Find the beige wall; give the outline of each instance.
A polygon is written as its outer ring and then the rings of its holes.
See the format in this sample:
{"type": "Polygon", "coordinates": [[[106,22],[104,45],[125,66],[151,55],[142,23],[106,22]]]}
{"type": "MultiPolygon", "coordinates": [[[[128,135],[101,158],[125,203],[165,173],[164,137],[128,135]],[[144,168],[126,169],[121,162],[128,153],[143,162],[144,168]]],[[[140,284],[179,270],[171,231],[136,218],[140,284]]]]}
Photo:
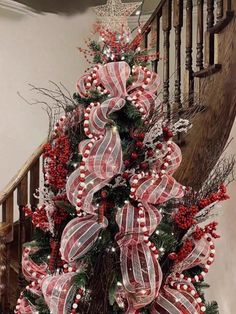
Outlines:
{"type": "Polygon", "coordinates": [[[43,140],[47,133],[48,119],[44,111],[38,106],[31,106],[25,103],[17,94],[17,90],[28,99],[36,96],[29,91],[28,83],[47,88],[49,79],[58,82],[62,82],[73,93],[75,89],[75,84],[77,79],[83,72],[87,65],[83,57],[78,52],[77,47],[85,44],[83,40],[89,36],[92,19],[89,14],[77,15],[73,17],[63,17],[51,14],[34,16],[29,16],[21,15],[0,9],[0,32],[1,36],[0,45],[0,153],[0,191],[21,166],[34,150],[43,140]]]}
{"type": "MultiPolygon", "coordinates": [[[[233,181],[228,188],[228,192],[230,196],[230,200],[222,203],[222,208],[220,214],[216,219],[219,223],[218,233],[221,235],[221,238],[216,240],[216,259],[210,270],[206,280],[211,286],[211,288],[206,290],[208,299],[211,300],[215,299],[219,302],[220,314],[236,314],[236,295],[235,291],[236,281],[236,241],[235,243],[236,235],[236,181],[233,181]]],[[[235,139],[236,135],[236,123],[235,121],[230,138],[234,137],[232,142],[227,151],[228,155],[236,154],[236,143],[235,139]]]]}

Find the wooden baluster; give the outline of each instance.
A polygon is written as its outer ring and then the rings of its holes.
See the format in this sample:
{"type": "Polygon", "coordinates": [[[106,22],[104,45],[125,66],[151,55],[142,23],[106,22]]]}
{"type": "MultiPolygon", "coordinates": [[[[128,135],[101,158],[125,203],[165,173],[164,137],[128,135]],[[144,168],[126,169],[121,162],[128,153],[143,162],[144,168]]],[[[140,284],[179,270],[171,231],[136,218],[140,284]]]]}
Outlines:
{"type": "Polygon", "coordinates": [[[162,10],[163,15],[162,16],[162,25],[164,40],[164,44],[163,42],[164,47],[163,52],[164,50],[163,75],[163,101],[166,105],[167,109],[167,113],[168,117],[170,117],[170,113],[169,94],[169,88],[170,68],[170,59],[169,61],[170,53],[170,40],[171,20],[171,0],[167,0],[164,4],[162,10]]]}
{"type": "Polygon", "coordinates": [[[227,11],[228,13],[232,10],[232,6],[231,1],[232,1],[233,4],[233,1],[231,0],[227,0],[223,0],[223,15],[227,15],[227,11]]]}
{"type": "Polygon", "coordinates": [[[158,64],[159,60],[160,40],[160,17],[161,16],[157,15],[154,21],[155,25],[152,30],[154,34],[153,38],[155,46],[155,50],[154,50],[157,55],[156,56],[155,60],[153,62],[152,66],[152,70],[157,73],[158,64]]]}
{"type": "MultiPolygon", "coordinates": [[[[35,210],[38,204],[38,200],[39,201],[34,195],[39,187],[40,177],[40,159],[37,159],[35,163],[32,166],[30,170],[30,188],[29,199],[32,210],[35,210]]],[[[30,226],[32,229],[32,224],[31,223],[30,226]]],[[[32,235],[32,230],[31,228],[31,233],[32,235]]]]}
{"type": "Polygon", "coordinates": [[[206,66],[209,67],[209,66],[214,64],[214,34],[208,31],[214,26],[214,0],[207,0],[207,28],[208,32],[206,32],[206,36],[205,40],[206,44],[205,51],[205,58],[206,66]]]}
{"type": "Polygon", "coordinates": [[[223,0],[217,0],[216,3],[216,20],[217,22],[221,21],[221,20],[223,17],[223,8],[224,10],[223,4],[223,0]]]}
{"type": "Polygon", "coordinates": [[[186,3],[186,58],[185,62],[186,72],[186,83],[185,90],[186,88],[186,93],[189,99],[189,105],[191,106],[193,100],[194,84],[193,78],[192,59],[192,25],[193,19],[192,15],[193,11],[193,5],[192,0],[187,0],[186,3]]]}
{"type": "Polygon", "coordinates": [[[19,273],[18,279],[19,281],[19,288],[23,288],[25,283],[21,268],[22,247],[22,246],[26,241],[26,237],[25,230],[26,226],[25,215],[23,209],[28,203],[28,175],[26,174],[25,176],[19,184],[17,188],[17,202],[19,210],[19,222],[18,243],[18,253],[19,273]]]}
{"type": "Polygon", "coordinates": [[[198,0],[197,3],[197,42],[196,65],[199,71],[203,69],[203,9],[204,1],[202,0],[198,0]]]}
{"type": "Polygon", "coordinates": [[[173,25],[175,29],[175,89],[174,96],[176,110],[181,108],[181,31],[183,24],[183,0],[174,0],[173,9],[174,16],[173,17],[173,25]]]}
{"type": "Polygon", "coordinates": [[[4,278],[5,289],[2,297],[4,300],[4,308],[5,312],[2,313],[7,313],[8,310],[9,312],[9,297],[11,292],[10,285],[10,250],[9,243],[12,242],[13,238],[13,206],[14,202],[13,193],[11,191],[2,205],[2,219],[4,223],[6,223],[8,230],[3,240],[1,245],[5,262],[5,266],[4,271],[5,271],[4,278]]]}
{"type": "Polygon", "coordinates": [[[0,306],[1,304],[0,309],[1,313],[5,313],[5,312],[8,308],[8,302],[9,304],[8,298],[8,294],[4,293],[6,292],[7,282],[7,263],[8,265],[7,256],[7,246],[6,242],[7,240],[7,236],[11,231],[11,225],[6,223],[0,223],[0,306]]]}
{"type": "Polygon", "coordinates": [[[207,29],[211,29],[209,28],[213,27],[214,23],[214,0],[207,0],[207,29]]]}

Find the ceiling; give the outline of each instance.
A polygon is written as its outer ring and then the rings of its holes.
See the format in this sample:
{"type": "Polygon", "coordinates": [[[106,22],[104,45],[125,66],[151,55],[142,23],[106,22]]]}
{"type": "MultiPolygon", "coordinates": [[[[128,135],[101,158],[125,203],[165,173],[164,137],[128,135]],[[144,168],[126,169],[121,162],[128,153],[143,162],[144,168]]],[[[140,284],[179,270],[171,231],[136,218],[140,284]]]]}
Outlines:
{"type": "MultiPolygon", "coordinates": [[[[90,7],[100,5],[106,3],[106,0],[12,0],[15,2],[23,4],[29,7],[38,13],[52,13],[68,15],[73,15],[84,11],[90,7]]],[[[145,15],[152,13],[156,6],[159,1],[155,0],[144,0],[142,13],[145,15]]],[[[123,2],[135,2],[139,0],[123,0],[123,2]]]]}

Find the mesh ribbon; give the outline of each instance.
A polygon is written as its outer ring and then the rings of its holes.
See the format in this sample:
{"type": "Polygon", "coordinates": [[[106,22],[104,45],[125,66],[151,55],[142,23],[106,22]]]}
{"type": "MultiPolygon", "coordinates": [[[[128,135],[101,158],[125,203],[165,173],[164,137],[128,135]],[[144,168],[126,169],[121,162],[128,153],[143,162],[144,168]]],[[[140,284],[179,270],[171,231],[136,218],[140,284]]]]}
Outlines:
{"type": "Polygon", "coordinates": [[[208,240],[204,237],[199,240],[192,239],[194,246],[192,251],[184,260],[180,262],[176,262],[173,267],[171,275],[167,279],[166,284],[162,288],[158,297],[155,301],[152,308],[152,314],[196,314],[200,314],[204,312],[201,310],[202,302],[196,298],[197,292],[194,286],[186,280],[181,278],[177,273],[181,273],[185,270],[198,266],[203,267],[210,256],[210,244],[208,240]],[[172,284],[169,284],[171,280],[172,284]]]}
{"type": "MultiPolygon", "coordinates": [[[[141,200],[145,201],[152,204],[160,204],[165,202],[172,198],[181,198],[184,194],[184,190],[182,185],[177,182],[172,176],[167,174],[154,180],[152,176],[145,176],[138,180],[137,187],[135,191],[135,198],[141,200]]],[[[130,181],[132,184],[135,177],[137,176],[133,176],[130,181]]]]}
{"type": "Polygon", "coordinates": [[[79,217],[75,218],[68,223],[65,228],[62,235],[61,246],[60,252],[61,250],[62,259],[68,262],[71,262],[75,261],[86,254],[96,240],[101,230],[106,227],[108,223],[106,218],[104,219],[104,223],[97,223],[97,215],[87,215],[81,218],[79,217]]]}
{"type": "Polygon", "coordinates": [[[64,314],[70,312],[72,301],[73,303],[73,298],[76,292],[76,288],[74,284],[74,279],[77,273],[69,273],[65,274],[62,274],[54,276],[48,276],[43,279],[41,284],[42,290],[43,295],[46,303],[50,309],[50,313],[55,314],[64,314]]]}
{"type": "Polygon", "coordinates": [[[23,297],[20,302],[20,303],[17,307],[17,313],[20,314],[37,314],[39,313],[34,305],[28,300],[27,300],[23,297]]]}
{"type": "MultiPolygon", "coordinates": [[[[166,169],[166,172],[170,175],[174,173],[180,165],[182,160],[182,155],[181,150],[178,145],[173,142],[171,142],[168,144],[168,148],[172,151],[168,152],[169,159],[168,160],[168,165],[166,169]]],[[[165,153],[156,160],[152,168],[158,172],[161,170],[161,166],[164,162],[164,160],[167,156],[167,154],[165,153]]]]}
{"type": "Polygon", "coordinates": [[[144,211],[146,226],[147,231],[143,231],[138,220],[140,207],[136,208],[128,202],[117,214],[116,220],[120,230],[116,237],[121,253],[120,257],[122,278],[123,278],[123,286],[126,293],[126,298],[128,302],[128,308],[126,313],[135,313],[135,310],[143,307],[153,301],[157,295],[162,281],[162,273],[157,258],[150,248],[144,241],[144,234],[151,235],[161,221],[161,216],[158,210],[153,206],[146,203],[141,204],[144,211]]]}
{"type": "Polygon", "coordinates": [[[201,309],[200,305],[196,300],[196,298],[192,295],[190,291],[196,291],[193,285],[184,281],[180,281],[179,284],[184,284],[187,288],[187,290],[177,290],[168,286],[164,286],[159,295],[157,300],[154,303],[152,307],[151,314],[196,314],[201,313],[201,309]]]}
{"type": "Polygon", "coordinates": [[[30,257],[30,253],[34,253],[37,252],[38,248],[25,248],[23,249],[22,260],[22,272],[27,281],[33,281],[36,279],[38,279],[46,275],[48,266],[46,263],[36,264],[30,257]]]}

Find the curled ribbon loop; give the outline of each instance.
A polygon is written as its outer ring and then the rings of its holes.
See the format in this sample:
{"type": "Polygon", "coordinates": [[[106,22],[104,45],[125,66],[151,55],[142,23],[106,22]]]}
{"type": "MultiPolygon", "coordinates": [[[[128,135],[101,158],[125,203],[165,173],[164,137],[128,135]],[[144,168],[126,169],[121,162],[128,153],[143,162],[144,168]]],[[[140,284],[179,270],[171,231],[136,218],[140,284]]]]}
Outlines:
{"type": "MultiPolygon", "coordinates": [[[[154,314],[164,313],[169,314],[174,314],[172,313],[180,314],[184,313],[189,314],[203,314],[206,309],[202,300],[199,296],[195,288],[191,282],[197,280],[194,278],[193,280],[183,275],[182,272],[196,266],[205,267],[207,262],[212,262],[211,253],[211,249],[212,243],[210,235],[204,235],[206,236],[198,240],[191,238],[194,246],[190,254],[181,261],[175,263],[172,269],[172,272],[167,279],[165,284],[162,288],[158,297],[155,301],[153,305],[151,313],[154,314]]],[[[205,274],[203,271],[200,275],[205,274]]],[[[199,276],[196,276],[198,281],[199,276]]]]}
{"type": "Polygon", "coordinates": [[[35,248],[24,248],[22,256],[22,272],[26,280],[30,282],[43,277],[47,274],[48,265],[45,263],[37,264],[31,259],[30,254],[31,253],[35,253],[39,249],[35,248]]]}
{"type": "Polygon", "coordinates": [[[43,295],[46,303],[50,309],[50,313],[55,314],[62,314],[70,312],[71,306],[74,296],[76,292],[76,288],[74,284],[74,279],[77,273],[73,273],[62,274],[54,276],[48,276],[43,279],[41,284],[42,290],[43,295]]]}
{"type": "Polygon", "coordinates": [[[123,278],[123,285],[128,303],[129,307],[126,313],[133,313],[137,309],[141,308],[153,301],[157,295],[162,281],[162,273],[155,252],[152,251],[152,247],[148,246],[146,242],[147,237],[151,235],[161,221],[161,215],[155,207],[146,203],[140,204],[136,209],[132,204],[128,203],[117,213],[116,220],[120,230],[116,237],[121,253],[120,257],[122,278],[123,278]],[[145,230],[142,226],[143,221],[145,221],[145,230]]]}
{"type": "Polygon", "coordinates": [[[197,294],[195,289],[193,285],[189,283],[184,281],[179,281],[179,290],[166,286],[161,290],[157,300],[153,305],[151,312],[151,314],[195,314],[202,313],[200,303],[198,303],[194,295],[197,294]]]}
{"type": "Polygon", "coordinates": [[[121,146],[120,138],[118,132],[114,131],[111,129],[107,129],[105,135],[100,139],[96,141],[94,145],[91,149],[85,165],[89,172],[95,174],[99,178],[103,179],[107,179],[111,178],[115,175],[121,171],[122,163],[123,162],[121,146]]]}
{"type": "Polygon", "coordinates": [[[155,179],[151,176],[145,176],[139,179],[134,175],[130,181],[133,186],[135,185],[135,190],[134,195],[135,199],[142,200],[152,204],[159,204],[163,203],[172,198],[179,198],[183,197],[184,193],[183,186],[176,181],[173,177],[168,175],[164,175],[155,179]],[[134,180],[138,180],[136,184],[134,184],[134,180]]]}
{"type": "Polygon", "coordinates": [[[198,240],[192,239],[193,245],[194,245],[193,249],[189,255],[181,262],[175,263],[173,269],[174,272],[181,272],[197,266],[203,267],[209,258],[211,251],[210,245],[208,240],[204,237],[202,237],[202,238],[198,240]]]}
{"type": "Polygon", "coordinates": [[[182,159],[182,155],[181,150],[178,145],[171,141],[168,145],[168,149],[167,153],[165,148],[164,153],[158,156],[159,158],[154,162],[153,169],[158,172],[162,171],[161,170],[161,166],[167,158],[168,162],[168,164],[166,167],[166,174],[167,172],[170,176],[171,175],[177,170],[181,163],[182,159]]]}
{"type": "Polygon", "coordinates": [[[23,314],[35,314],[39,313],[36,308],[30,301],[23,297],[20,301],[20,304],[16,307],[18,312],[18,313],[23,314]]]}
{"type": "Polygon", "coordinates": [[[61,246],[60,250],[62,255],[63,260],[67,261],[69,263],[77,260],[86,254],[94,243],[98,236],[98,235],[102,229],[106,228],[108,223],[106,217],[103,223],[97,223],[97,215],[87,215],[81,218],[79,217],[75,218],[68,223],[65,228],[62,235],[61,246]]]}
{"type": "Polygon", "coordinates": [[[105,64],[106,65],[100,67],[98,71],[98,80],[109,92],[112,98],[113,97],[125,97],[127,93],[126,90],[126,84],[128,77],[129,79],[130,72],[130,68],[129,66],[126,62],[122,61],[120,62],[116,62],[105,64]]]}

